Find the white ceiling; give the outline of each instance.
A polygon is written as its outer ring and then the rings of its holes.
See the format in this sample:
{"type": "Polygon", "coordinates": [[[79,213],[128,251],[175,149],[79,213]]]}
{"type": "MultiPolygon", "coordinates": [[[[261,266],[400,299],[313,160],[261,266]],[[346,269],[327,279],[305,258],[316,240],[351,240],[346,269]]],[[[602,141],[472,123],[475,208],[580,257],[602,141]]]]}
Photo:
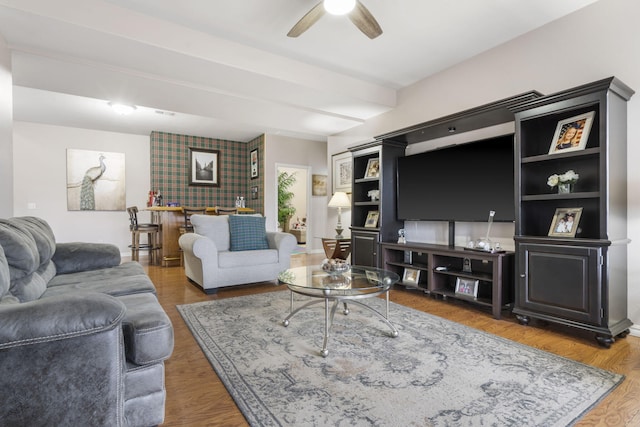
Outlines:
{"type": "Polygon", "coordinates": [[[385,33],[371,41],[346,18],[326,15],[298,39],[286,37],[287,31],[319,0],[0,0],[0,32],[12,51],[15,120],[147,135],[154,130],[242,141],[267,133],[319,140],[361,124],[368,119],[395,107],[396,91],[429,76],[592,3],[597,0],[361,0],[378,21],[385,33]],[[108,108],[107,101],[119,101],[139,106],[131,116],[117,116],[108,108]]]}

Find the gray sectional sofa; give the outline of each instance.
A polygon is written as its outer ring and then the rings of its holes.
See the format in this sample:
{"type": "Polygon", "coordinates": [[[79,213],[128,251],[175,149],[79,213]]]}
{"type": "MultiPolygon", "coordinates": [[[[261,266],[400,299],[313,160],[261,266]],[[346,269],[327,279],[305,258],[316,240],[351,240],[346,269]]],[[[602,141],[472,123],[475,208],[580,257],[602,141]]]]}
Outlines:
{"type": "Polygon", "coordinates": [[[173,352],[173,329],[169,319],[156,298],[154,286],[140,264],[133,262],[121,263],[119,249],[113,245],[81,243],[56,243],[52,230],[44,220],[34,217],[0,218],[0,425],[43,426],[150,426],[163,423],[165,401],[164,362],[173,352]]]}

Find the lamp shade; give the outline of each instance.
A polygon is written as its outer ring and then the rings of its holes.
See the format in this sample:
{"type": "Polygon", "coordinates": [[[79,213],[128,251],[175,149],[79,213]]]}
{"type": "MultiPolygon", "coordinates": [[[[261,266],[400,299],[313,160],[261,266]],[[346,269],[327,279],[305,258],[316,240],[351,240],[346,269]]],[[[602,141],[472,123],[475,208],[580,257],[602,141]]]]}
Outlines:
{"type": "Polygon", "coordinates": [[[338,208],[347,208],[351,207],[351,202],[347,194],[343,192],[335,192],[328,204],[329,207],[338,208]]]}

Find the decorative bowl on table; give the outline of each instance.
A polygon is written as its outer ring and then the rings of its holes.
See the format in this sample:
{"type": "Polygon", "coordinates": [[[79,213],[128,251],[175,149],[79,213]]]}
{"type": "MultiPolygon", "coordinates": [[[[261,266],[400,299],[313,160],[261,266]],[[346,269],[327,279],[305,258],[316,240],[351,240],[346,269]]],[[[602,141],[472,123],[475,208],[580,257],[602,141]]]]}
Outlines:
{"type": "Polygon", "coordinates": [[[350,270],[351,266],[345,260],[337,259],[325,259],[322,263],[321,267],[324,271],[330,275],[339,275],[344,273],[350,270]]]}

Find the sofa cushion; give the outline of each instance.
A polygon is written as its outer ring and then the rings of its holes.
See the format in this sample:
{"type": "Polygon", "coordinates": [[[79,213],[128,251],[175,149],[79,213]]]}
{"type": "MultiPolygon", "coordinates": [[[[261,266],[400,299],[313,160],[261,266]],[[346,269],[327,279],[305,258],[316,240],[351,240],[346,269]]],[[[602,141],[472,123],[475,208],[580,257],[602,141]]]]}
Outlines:
{"type": "Polygon", "coordinates": [[[0,304],[4,304],[12,302],[16,302],[17,298],[16,300],[9,292],[10,284],[10,277],[9,266],[5,255],[2,246],[0,246],[0,304]]]}
{"type": "Polygon", "coordinates": [[[83,290],[97,292],[115,296],[127,294],[142,293],[155,293],[155,288],[149,277],[146,274],[143,267],[138,262],[127,262],[114,267],[83,272],[58,275],[49,281],[47,290],[42,297],[48,297],[68,292],[74,292],[78,290],[83,290]]]}
{"type": "Polygon", "coordinates": [[[116,298],[126,306],[126,313],[122,323],[125,343],[125,353],[128,361],[141,365],[162,361],[169,357],[173,351],[174,341],[172,324],[155,296],[149,292],[144,294],[124,295],[116,298]]]}
{"type": "Polygon", "coordinates": [[[26,217],[16,217],[7,220],[23,230],[28,232],[33,238],[36,244],[39,256],[40,266],[48,264],[56,250],[56,243],[54,234],[48,223],[41,218],[25,216],[26,217]]]}
{"type": "Polygon", "coordinates": [[[230,247],[230,239],[228,215],[217,216],[209,215],[196,215],[191,216],[190,222],[194,227],[194,233],[207,237],[213,241],[218,251],[228,251],[230,247]]]}
{"type": "MultiPolygon", "coordinates": [[[[39,273],[49,270],[50,259],[41,265],[37,243],[28,227],[19,221],[0,219],[0,246],[3,247],[9,268],[10,278],[10,293],[22,302],[35,300],[39,298],[46,289],[46,281],[39,273]]],[[[47,274],[46,280],[53,275],[47,274]]]]}
{"type": "Polygon", "coordinates": [[[266,218],[262,217],[242,215],[229,215],[230,251],[248,251],[269,249],[269,246],[266,234],[265,222],[266,218]]]}
{"type": "Polygon", "coordinates": [[[121,259],[120,252],[117,246],[111,244],[97,243],[70,242],[58,244],[52,259],[56,266],[57,274],[63,274],[93,270],[116,266],[121,263],[121,259]]]}
{"type": "Polygon", "coordinates": [[[278,250],[274,249],[268,249],[259,251],[221,252],[218,255],[218,264],[220,268],[245,268],[250,269],[254,266],[269,264],[277,264],[279,260],[278,257],[278,250]]]}

